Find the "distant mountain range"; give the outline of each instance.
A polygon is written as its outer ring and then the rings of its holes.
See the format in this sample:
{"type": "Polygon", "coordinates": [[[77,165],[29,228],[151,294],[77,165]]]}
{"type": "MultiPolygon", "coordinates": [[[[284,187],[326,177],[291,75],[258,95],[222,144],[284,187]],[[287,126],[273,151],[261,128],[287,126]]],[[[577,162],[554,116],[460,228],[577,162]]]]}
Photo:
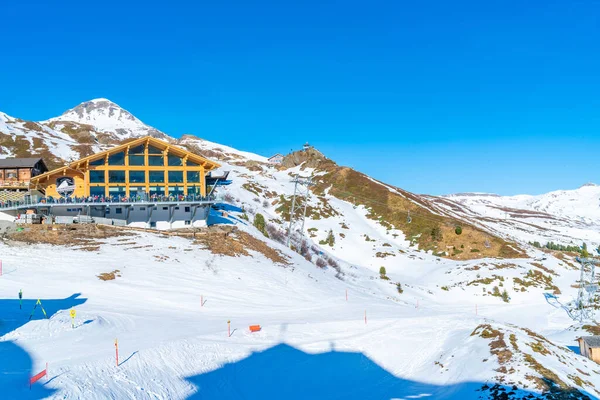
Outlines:
{"type": "Polygon", "coordinates": [[[234,184],[227,190],[233,198],[246,203],[248,208],[263,214],[283,232],[287,224],[293,185],[276,177],[277,171],[287,171],[288,178],[297,173],[316,176],[314,191],[306,232],[316,242],[324,240],[329,230],[342,233],[338,240],[368,245],[365,250],[374,263],[379,263],[382,254],[389,253],[385,242],[372,244],[366,227],[340,228],[349,224],[343,221],[359,219],[374,225],[403,249],[398,240],[438,255],[460,259],[484,257],[516,257],[524,255],[523,247],[529,240],[600,243],[600,187],[591,183],[578,189],[552,192],[541,196],[501,196],[490,194],[466,193],[443,196],[418,195],[379,181],[352,169],[338,165],[315,149],[295,152],[286,156],[282,166],[268,165],[266,157],[204,140],[192,135],[175,138],[144,123],[128,111],[107,99],[94,99],[80,104],[57,117],[37,122],[23,120],[0,112],[0,158],[43,156],[51,169],[135,137],[149,135],[166,140],[219,161],[231,171],[234,184]],[[455,232],[461,227],[461,235],[455,232]]]}

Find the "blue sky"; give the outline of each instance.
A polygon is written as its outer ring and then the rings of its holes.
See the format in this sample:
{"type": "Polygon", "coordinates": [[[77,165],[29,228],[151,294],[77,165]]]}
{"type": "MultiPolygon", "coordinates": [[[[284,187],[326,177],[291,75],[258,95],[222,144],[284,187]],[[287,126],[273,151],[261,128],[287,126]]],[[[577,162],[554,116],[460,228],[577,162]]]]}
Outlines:
{"type": "Polygon", "coordinates": [[[151,125],[176,137],[187,133],[265,155],[297,149],[308,140],[333,160],[413,192],[434,194],[470,191],[496,192],[502,194],[541,193],[557,189],[575,188],[589,181],[600,183],[600,4],[596,1],[386,1],[250,1],[94,2],[8,1],[2,7],[0,74],[0,110],[17,117],[34,120],[46,119],[91,98],[108,97],[151,125]]]}

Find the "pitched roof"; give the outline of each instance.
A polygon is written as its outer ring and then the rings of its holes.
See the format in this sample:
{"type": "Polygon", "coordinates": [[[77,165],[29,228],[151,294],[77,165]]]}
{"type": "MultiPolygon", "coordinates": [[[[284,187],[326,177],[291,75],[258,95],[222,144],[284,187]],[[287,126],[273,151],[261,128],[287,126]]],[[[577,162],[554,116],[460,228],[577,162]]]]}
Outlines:
{"type": "Polygon", "coordinates": [[[149,136],[145,136],[140,138],[132,140],[104,151],[91,155],[76,161],[71,162],[67,165],[34,177],[33,176],[32,181],[38,181],[43,178],[53,175],[69,168],[76,169],[86,164],[86,162],[95,160],[110,154],[126,150],[129,147],[137,146],[147,142],[154,146],[169,150],[169,153],[178,154],[181,156],[188,156],[188,159],[196,163],[203,165],[206,172],[220,167],[220,164],[215,162],[177,146],[175,146],[165,141],[149,136]]]}
{"type": "Polygon", "coordinates": [[[583,340],[589,347],[595,348],[600,347],[600,336],[584,336],[579,339],[583,340]]]}
{"type": "Polygon", "coordinates": [[[283,157],[283,155],[279,153],[277,153],[268,158],[271,159],[277,157],[283,157]]]}
{"type": "Polygon", "coordinates": [[[10,158],[0,159],[0,168],[30,168],[34,167],[36,163],[37,163],[42,159],[39,157],[35,157],[31,158],[10,158]]]}

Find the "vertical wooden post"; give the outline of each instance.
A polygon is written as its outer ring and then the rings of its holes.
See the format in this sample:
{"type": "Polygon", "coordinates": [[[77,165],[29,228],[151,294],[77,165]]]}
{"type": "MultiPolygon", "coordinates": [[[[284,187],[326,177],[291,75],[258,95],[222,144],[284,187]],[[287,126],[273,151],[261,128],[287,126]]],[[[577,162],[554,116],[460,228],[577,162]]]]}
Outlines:
{"type": "Polygon", "coordinates": [[[367,324],[367,314],[365,309],[364,316],[365,324],[367,324]]]}
{"type": "Polygon", "coordinates": [[[348,301],[348,292],[346,288],[346,301],[348,301]]]}
{"type": "Polygon", "coordinates": [[[201,307],[203,307],[203,295],[201,295],[201,307]]]}
{"type": "Polygon", "coordinates": [[[227,321],[228,325],[228,337],[232,336],[231,335],[230,328],[230,320],[227,321]]]}

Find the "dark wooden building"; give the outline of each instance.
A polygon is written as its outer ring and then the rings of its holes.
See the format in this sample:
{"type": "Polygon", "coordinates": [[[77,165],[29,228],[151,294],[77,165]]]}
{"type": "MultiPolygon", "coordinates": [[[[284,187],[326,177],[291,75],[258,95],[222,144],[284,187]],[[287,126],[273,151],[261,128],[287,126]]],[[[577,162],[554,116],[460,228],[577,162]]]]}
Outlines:
{"type": "Polygon", "coordinates": [[[9,190],[15,190],[28,189],[32,177],[43,174],[48,171],[48,170],[42,158],[36,157],[32,158],[10,158],[0,159],[0,189],[9,190]]]}

